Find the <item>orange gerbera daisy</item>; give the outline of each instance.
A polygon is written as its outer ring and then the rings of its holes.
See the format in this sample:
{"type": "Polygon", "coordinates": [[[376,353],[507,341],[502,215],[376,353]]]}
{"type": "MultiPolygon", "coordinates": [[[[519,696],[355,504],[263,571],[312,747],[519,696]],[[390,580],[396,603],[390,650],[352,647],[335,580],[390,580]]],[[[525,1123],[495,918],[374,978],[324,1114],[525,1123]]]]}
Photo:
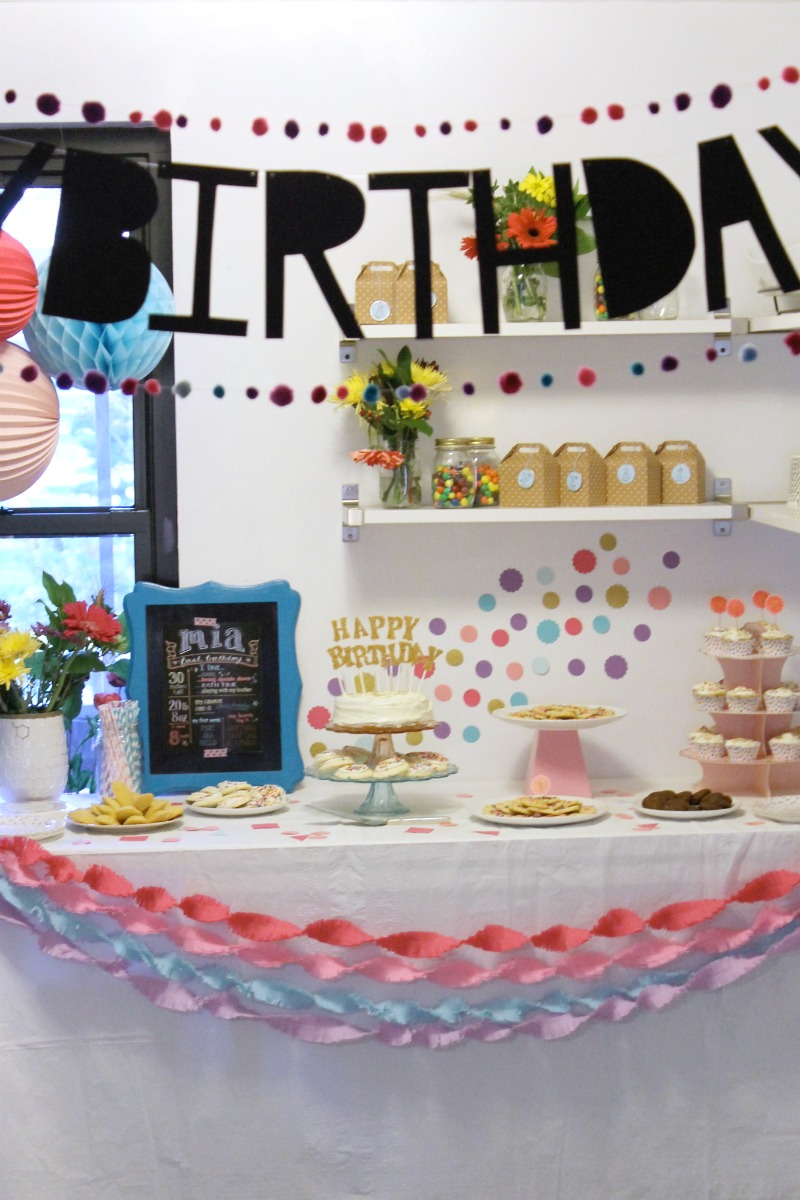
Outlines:
{"type": "Polygon", "coordinates": [[[477,241],[476,237],[469,236],[463,238],[461,244],[461,250],[464,255],[470,259],[476,259],[478,256],[477,241]]]}
{"type": "Polygon", "coordinates": [[[556,218],[548,216],[543,209],[534,210],[527,208],[522,208],[519,212],[510,214],[507,223],[507,236],[516,240],[521,249],[530,249],[548,247],[556,244],[553,235],[558,227],[556,218]]]}

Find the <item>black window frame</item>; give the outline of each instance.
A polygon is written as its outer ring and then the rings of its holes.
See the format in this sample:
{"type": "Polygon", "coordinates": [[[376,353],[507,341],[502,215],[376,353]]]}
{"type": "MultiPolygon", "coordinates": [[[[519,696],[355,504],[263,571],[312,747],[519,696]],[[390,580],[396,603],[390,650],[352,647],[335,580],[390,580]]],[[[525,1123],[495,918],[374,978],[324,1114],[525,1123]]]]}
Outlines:
{"type": "MultiPolygon", "coordinates": [[[[131,507],[42,507],[19,509],[0,505],[0,538],[105,536],[110,535],[132,535],[134,540],[134,578],[173,587],[178,585],[177,471],[173,342],[151,376],[161,384],[161,393],[153,398],[139,389],[132,399],[134,502],[131,507]]],[[[108,124],[101,127],[32,124],[23,126],[0,125],[0,188],[37,140],[58,147],[32,186],[58,186],[65,158],[59,151],[77,149],[123,156],[150,168],[158,194],[158,212],[147,226],[130,234],[142,240],[151,258],[171,286],[173,280],[171,198],[170,181],[159,178],[158,163],[171,161],[170,133],[149,125],[108,124]]]]}

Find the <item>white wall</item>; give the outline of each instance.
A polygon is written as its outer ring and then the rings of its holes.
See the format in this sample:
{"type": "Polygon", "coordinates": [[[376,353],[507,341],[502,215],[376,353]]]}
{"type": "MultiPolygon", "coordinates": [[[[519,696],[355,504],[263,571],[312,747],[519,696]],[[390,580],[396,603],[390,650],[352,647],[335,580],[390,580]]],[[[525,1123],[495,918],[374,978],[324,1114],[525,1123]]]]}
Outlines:
{"type": "MultiPolygon", "coordinates": [[[[516,779],[524,767],[528,737],[490,718],[485,704],[522,690],[532,701],[586,701],[624,706],[629,718],[586,739],[593,773],[674,776],[691,770],[677,752],[699,719],[691,707],[690,684],[716,671],[697,655],[712,593],[748,596],[758,587],[785,595],[785,624],[800,633],[796,542],[789,534],[738,526],[730,539],[715,539],[707,528],[680,524],[475,527],[448,529],[365,529],[357,546],[341,543],[338,500],[341,483],[356,480],[368,494],[375,481],[346,457],[364,441],[351,416],[309,401],[312,387],[338,383],[337,327],[303,263],[289,264],[284,340],[264,339],[264,171],[319,170],[351,178],[365,189],[369,172],[490,168],[500,180],[558,162],[606,155],[639,158],[662,169],[684,193],[699,226],[697,142],[735,134],[787,247],[800,245],[800,181],[756,133],[772,123],[800,141],[800,90],[779,80],[797,47],[798,9],[793,3],[557,3],[515,2],[215,3],[188,3],[4,3],[2,88],[16,88],[18,100],[5,108],[9,122],[37,119],[36,95],[56,92],[63,119],[79,121],[84,100],[102,100],[112,121],[165,108],[189,118],[186,129],[174,128],[173,159],[256,169],[259,188],[220,190],[214,248],[212,312],[250,321],[246,339],[178,336],[175,370],[193,389],[178,405],[181,578],[186,585],[213,579],[237,585],[284,577],[302,594],[298,649],[304,685],[299,736],[304,755],[320,736],[305,720],[312,707],[329,705],[331,622],[343,616],[403,614],[447,624],[433,644],[464,655],[460,666],[441,658],[433,683],[454,693],[436,707],[453,732],[440,746],[471,776],[516,779]],[[354,120],[389,130],[384,144],[348,141],[345,128],[354,120]],[[582,108],[624,104],[625,120],[581,124],[582,108]],[[504,649],[491,641],[516,612],[528,621],[504,649]],[[599,559],[591,578],[575,572],[571,556],[588,547],[599,559]],[[734,102],[717,112],[707,97],[720,81],[734,87],[734,102]],[[295,403],[279,409],[266,398],[279,382],[293,387],[295,403]],[[604,591],[616,583],[629,588],[624,608],[608,608],[604,591]],[[672,604],[655,611],[646,598],[653,586],[669,587],[672,604]],[[506,568],[519,569],[525,583],[511,594],[497,582],[506,568]],[[558,642],[542,643],[535,629],[546,618],[561,626],[558,642]],[[603,664],[613,654],[629,663],[623,679],[609,679],[603,664]],[[671,99],[684,90],[694,99],[688,112],[677,113],[671,99]],[[573,596],[580,583],[592,585],[594,599],[581,605],[573,596]],[[535,131],[542,113],[557,123],[547,138],[535,131]],[[571,637],[562,627],[569,617],[582,619],[584,631],[571,637]],[[263,139],[250,132],[258,115],[271,123],[263,139]],[[281,132],[289,118],[302,128],[294,141],[281,132]],[[598,548],[603,533],[617,536],[615,551],[598,548]],[[609,617],[607,634],[591,631],[596,616],[609,617]],[[509,661],[523,665],[521,681],[507,678],[509,661]],[[472,687],[481,693],[474,709],[460,699],[472,687]],[[542,605],[548,590],[561,597],[555,611],[542,605]],[[481,659],[493,668],[486,680],[474,674],[481,659]],[[462,641],[463,626],[474,625],[478,641],[462,641]],[[566,665],[577,657],[586,665],[579,678],[566,665]],[[531,663],[544,657],[549,673],[537,676],[531,663]],[[679,567],[663,566],[668,550],[680,556],[679,567]],[[652,636],[638,641],[633,630],[646,623],[652,636]],[[631,565],[624,577],[614,571],[620,557],[631,565]],[[763,74],[774,81],[766,92],[755,86],[763,74]],[[658,117],[646,112],[650,100],[662,103],[658,117]],[[412,132],[418,122],[430,129],[424,140],[412,132]]],[[[794,399],[800,366],[777,336],[758,340],[756,362],[706,361],[703,338],[599,339],[584,334],[567,339],[444,341],[429,346],[454,381],[453,397],[435,411],[436,434],[492,434],[503,451],[519,440],[590,440],[603,454],[618,439],[690,438],[704,450],[711,475],[731,475],[737,500],[785,497],[790,453],[800,447],[800,416],[794,399]],[[527,386],[515,397],[502,397],[496,380],[507,368],[519,369],[527,386]],[[580,366],[594,366],[599,382],[589,390],[575,382],[580,366]],[[680,359],[680,369],[668,375],[658,365],[668,351],[680,359]],[[556,378],[548,391],[537,382],[545,370],[556,378]],[[629,369],[635,358],[647,367],[637,380],[629,369]],[[470,400],[460,390],[466,380],[477,386],[470,400]]],[[[401,196],[371,192],[362,232],[328,257],[348,297],[362,261],[412,257],[408,202],[401,196]]],[[[457,200],[432,201],[433,255],[449,278],[451,319],[478,320],[477,272],[458,250],[472,211],[457,200]]],[[[726,263],[735,312],[769,312],[747,253],[759,253],[751,233],[739,228],[726,235],[726,263]]],[[[180,312],[191,308],[195,186],[175,183],[175,286],[180,312]]],[[[700,253],[681,289],[682,316],[704,313],[700,253]]]]}

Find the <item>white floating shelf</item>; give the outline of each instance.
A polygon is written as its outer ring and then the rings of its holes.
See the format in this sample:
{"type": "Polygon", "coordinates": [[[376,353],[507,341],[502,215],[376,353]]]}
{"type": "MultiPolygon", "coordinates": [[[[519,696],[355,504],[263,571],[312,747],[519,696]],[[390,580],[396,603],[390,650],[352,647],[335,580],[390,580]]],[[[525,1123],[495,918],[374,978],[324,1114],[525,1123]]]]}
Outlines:
{"type": "Polygon", "coordinates": [[[416,339],[416,325],[362,325],[362,331],[365,340],[383,339],[410,340],[440,340],[446,338],[506,337],[531,336],[560,337],[638,335],[711,335],[730,336],[733,322],[728,317],[678,320],[645,320],[584,321],[579,329],[565,329],[562,323],[554,321],[509,323],[501,323],[499,335],[485,335],[481,323],[447,323],[433,325],[433,339],[416,339]]]}
{"type": "Polygon", "coordinates": [[[426,507],[411,509],[391,509],[380,506],[345,506],[343,520],[344,526],[383,525],[432,525],[457,523],[468,526],[476,524],[594,522],[606,523],[640,521],[728,521],[747,517],[747,506],[712,501],[698,505],[610,506],[576,507],[514,508],[501,506],[497,508],[445,509],[426,507]]]}
{"type": "Polygon", "coordinates": [[[754,317],[749,319],[749,332],[753,334],[766,333],[786,333],[800,329],[800,312],[764,317],[754,317]]]}
{"type": "Polygon", "coordinates": [[[800,514],[790,509],[787,504],[778,502],[766,502],[749,504],[749,519],[754,522],[780,529],[796,534],[800,534],[800,514]]]}

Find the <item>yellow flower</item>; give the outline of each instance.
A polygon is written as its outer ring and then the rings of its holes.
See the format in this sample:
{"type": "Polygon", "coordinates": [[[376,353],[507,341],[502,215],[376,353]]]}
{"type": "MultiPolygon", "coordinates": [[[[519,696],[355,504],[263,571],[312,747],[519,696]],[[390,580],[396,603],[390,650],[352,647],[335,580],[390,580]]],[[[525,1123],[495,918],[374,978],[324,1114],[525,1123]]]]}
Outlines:
{"type": "Polygon", "coordinates": [[[424,417],[428,411],[426,403],[415,401],[409,398],[399,401],[399,409],[403,416],[413,419],[420,419],[424,417]]]}
{"type": "Polygon", "coordinates": [[[7,630],[0,633],[0,661],[4,660],[25,659],[37,651],[40,647],[39,641],[26,631],[7,630]]]}
{"type": "Polygon", "coordinates": [[[551,208],[555,208],[556,204],[554,180],[552,176],[545,176],[537,172],[529,172],[519,184],[519,189],[532,197],[537,203],[546,205],[551,208]]]}
{"type": "Polygon", "coordinates": [[[341,407],[356,406],[361,402],[363,393],[369,382],[368,377],[361,373],[356,373],[336,388],[328,399],[341,407]]]}
{"type": "Polygon", "coordinates": [[[8,687],[13,682],[27,674],[27,669],[21,660],[7,659],[0,659],[0,687],[8,687]]]}
{"type": "Polygon", "coordinates": [[[447,379],[446,375],[432,366],[415,360],[411,364],[411,374],[413,382],[424,385],[429,393],[448,391],[452,389],[447,379]]]}

